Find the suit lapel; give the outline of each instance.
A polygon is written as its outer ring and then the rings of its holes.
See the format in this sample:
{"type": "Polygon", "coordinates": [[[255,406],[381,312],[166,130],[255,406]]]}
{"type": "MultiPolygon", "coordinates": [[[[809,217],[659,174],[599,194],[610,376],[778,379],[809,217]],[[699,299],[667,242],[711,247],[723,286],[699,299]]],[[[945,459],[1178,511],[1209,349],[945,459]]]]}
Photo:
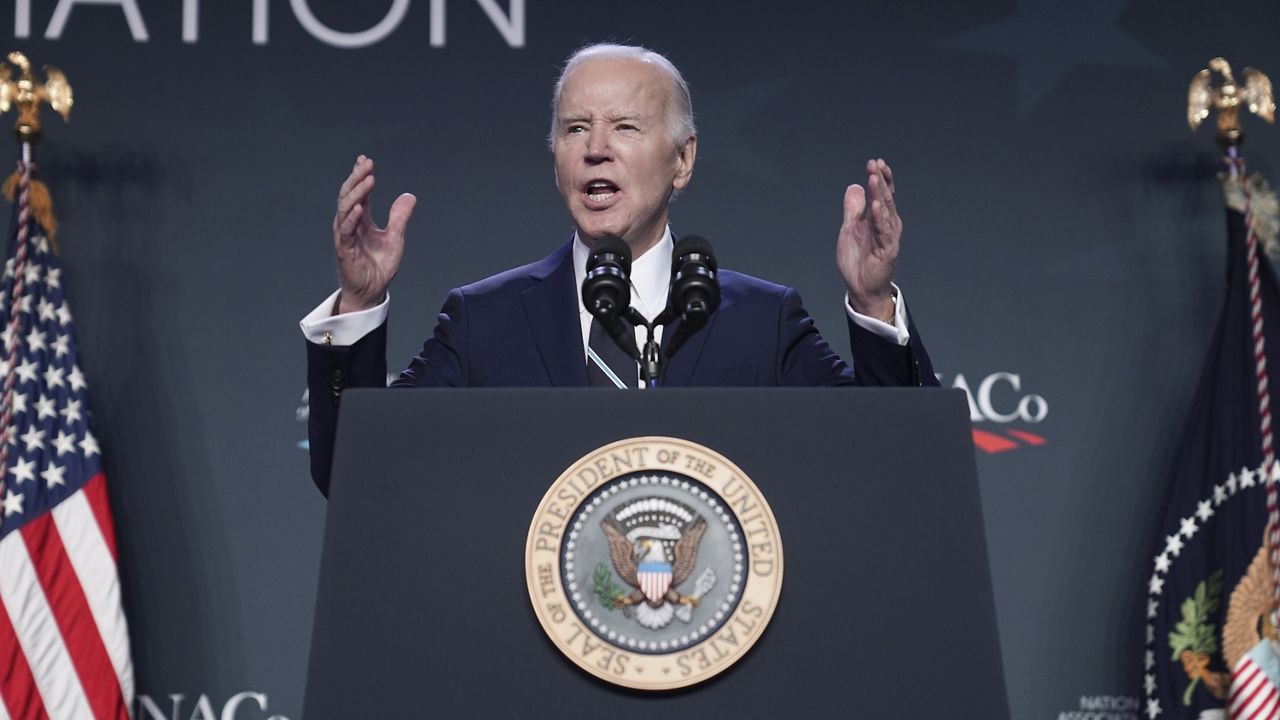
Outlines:
{"type": "MultiPolygon", "coordinates": [[[[664,372],[663,386],[678,387],[688,386],[701,355],[707,338],[714,326],[719,312],[711,314],[706,326],[689,337],[677,351],[664,372]]],[[[666,339],[674,337],[684,322],[677,318],[673,323],[663,329],[664,344],[666,339]]]]}
{"type": "Polygon", "coordinates": [[[543,362],[553,386],[584,386],[588,385],[580,325],[578,321],[580,302],[574,288],[575,276],[572,261],[572,239],[544,260],[534,274],[540,281],[521,294],[524,310],[543,362]]]}

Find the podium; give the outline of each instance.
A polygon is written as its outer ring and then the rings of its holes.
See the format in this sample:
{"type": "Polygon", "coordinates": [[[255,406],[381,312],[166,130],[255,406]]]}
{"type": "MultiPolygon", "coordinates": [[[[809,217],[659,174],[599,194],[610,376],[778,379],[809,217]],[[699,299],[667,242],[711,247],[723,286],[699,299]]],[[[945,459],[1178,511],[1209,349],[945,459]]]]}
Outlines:
{"type": "Polygon", "coordinates": [[[659,713],[682,717],[1009,717],[967,408],[963,392],[933,389],[778,389],[672,389],[623,393],[584,389],[351,390],[345,393],[337,439],[303,717],[310,719],[363,717],[550,717],[654,718],[659,713]],[[736,664],[702,684],[667,692],[642,692],[609,685],[578,668],[553,645],[536,618],[525,582],[525,544],[532,516],[550,485],[580,457],[613,441],[644,436],[673,436],[714,449],[747,473],[772,506],[785,555],[785,575],[775,615],[753,648],[736,664]]]}

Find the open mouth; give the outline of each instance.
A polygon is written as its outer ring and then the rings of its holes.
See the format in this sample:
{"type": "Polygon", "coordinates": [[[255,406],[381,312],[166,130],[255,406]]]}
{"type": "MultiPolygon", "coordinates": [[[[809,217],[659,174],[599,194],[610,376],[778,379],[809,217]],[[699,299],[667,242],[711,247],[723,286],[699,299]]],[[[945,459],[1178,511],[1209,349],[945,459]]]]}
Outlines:
{"type": "Polygon", "coordinates": [[[620,190],[616,185],[606,180],[593,180],[587,184],[584,191],[588,199],[595,203],[602,203],[608,201],[620,190]]]}

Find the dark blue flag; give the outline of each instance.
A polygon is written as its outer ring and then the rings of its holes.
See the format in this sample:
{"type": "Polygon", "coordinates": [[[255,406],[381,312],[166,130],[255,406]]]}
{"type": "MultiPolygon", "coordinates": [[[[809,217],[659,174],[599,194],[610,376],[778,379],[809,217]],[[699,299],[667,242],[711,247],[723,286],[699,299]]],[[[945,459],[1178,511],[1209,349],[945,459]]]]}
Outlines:
{"type": "Polygon", "coordinates": [[[1226,296],[1196,393],[1189,425],[1179,453],[1161,532],[1147,584],[1144,668],[1144,716],[1150,718],[1280,718],[1280,657],[1276,650],[1272,613],[1275,593],[1266,538],[1268,488],[1280,475],[1272,450],[1275,433],[1269,411],[1271,390],[1279,379],[1267,357],[1280,351],[1280,299],[1272,265],[1262,247],[1275,241],[1275,196],[1257,176],[1246,182],[1239,175],[1224,180],[1228,207],[1228,276],[1226,296]]]}

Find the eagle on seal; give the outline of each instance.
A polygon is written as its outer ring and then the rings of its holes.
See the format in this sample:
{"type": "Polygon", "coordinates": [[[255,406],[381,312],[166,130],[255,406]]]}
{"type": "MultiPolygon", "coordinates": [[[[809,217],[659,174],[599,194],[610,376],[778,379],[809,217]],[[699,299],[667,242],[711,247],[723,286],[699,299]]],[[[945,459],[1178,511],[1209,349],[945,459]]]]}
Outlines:
{"type": "Polygon", "coordinates": [[[659,538],[641,537],[633,543],[618,520],[610,516],[600,523],[606,536],[613,565],[621,580],[634,589],[628,594],[619,593],[613,600],[614,607],[625,608],[634,606],[639,624],[652,629],[658,629],[668,624],[674,614],[673,604],[698,606],[698,598],[692,595],[681,595],[674,588],[685,582],[694,570],[700,543],[706,528],[706,521],[701,516],[686,525],[673,547],[673,558],[669,560],[663,543],[659,538]]]}

